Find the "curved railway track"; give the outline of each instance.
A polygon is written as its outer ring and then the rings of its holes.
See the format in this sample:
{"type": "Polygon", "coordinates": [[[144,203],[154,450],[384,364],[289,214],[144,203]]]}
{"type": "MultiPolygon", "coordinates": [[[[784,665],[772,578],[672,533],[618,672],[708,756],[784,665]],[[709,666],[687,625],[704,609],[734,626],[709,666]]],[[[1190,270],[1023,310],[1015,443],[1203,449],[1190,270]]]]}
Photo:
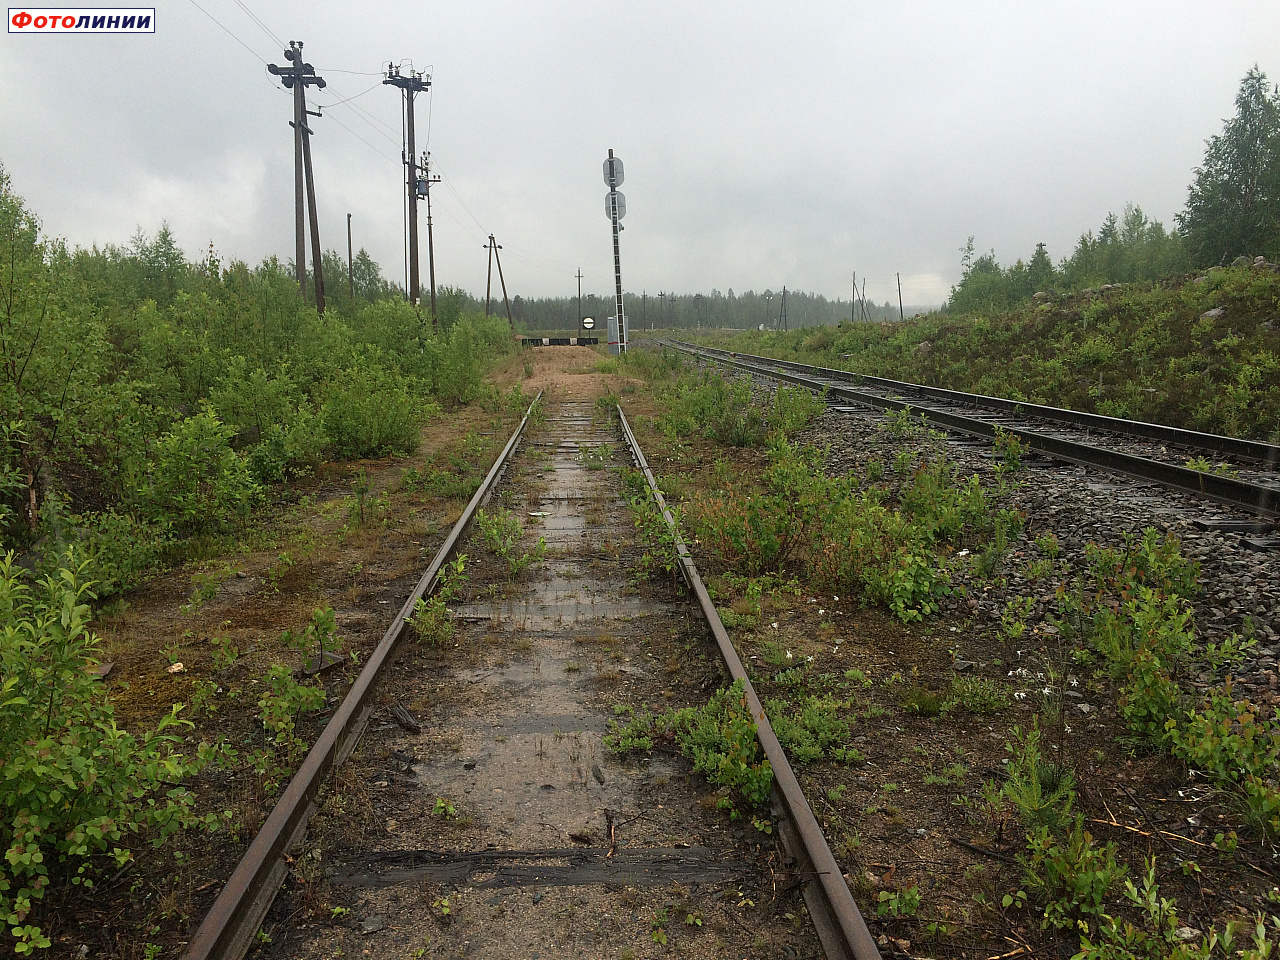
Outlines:
{"type": "MultiPolygon", "coordinates": [[[[1280,446],[1133,421],[859,375],[855,373],[673,341],[658,340],[685,353],[735,368],[759,377],[804,386],[826,394],[830,400],[891,411],[908,409],[949,430],[992,441],[1001,430],[1016,437],[1027,447],[1046,456],[1144,480],[1184,493],[1222,503],[1262,518],[1280,518],[1280,446]],[[1235,477],[1199,471],[1183,465],[1190,454],[1208,453],[1228,457],[1240,465],[1235,477]]],[[[1275,525],[1262,523],[1256,532],[1271,530],[1275,525]]]]}
{"type": "MultiPolygon", "coordinates": [[[[433,955],[533,956],[532,946],[559,951],[603,930],[638,905],[621,886],[675,891],[690,902],[671,923],[719,923],[727,935],[745,936],[725,889],[753,882],[777,900],[799,888],[814,924],[811,934],[789,925],[749,932],[757,941],[777,935],[778,954],[797,955],[813,935],[830,959],[878,960],[879,953],[683,542],[621,408],[617,409],[620,434],[601,431],[588,404],[561,404],[548,420],[545,439],[529,442],[526,434],[539,394],[258,833],[183,953],[185,960],[238,960],[248,952],[291,871],[308,852],[308,822],[322,810],[327,883],[359,894],[366,913],[350,933],[357,938],[385,930],[401,938],[377,949],[410,949],[427,934],[433,955]],[[783,852],[745,842],[720,813],[699,813],[697,793],[681,764],[612,762],[602,752],[601,686],[634,683],[642,695],[667,696],[675,675],[696,671],[709,631],[723,664],[703,678],[702,689],[721,684],[724,674],[742,680],[761,746],[774,769],[773,807],[783,852]],[[496,651],[478,665],[433,661],[439,673],[408,668],[402,646],[416,602],[437,588],[441,572],[466,543],[478,511],[495,496],[518,451],[528,449],[521,482],[549,549],[544,572],[524,595],[508,596],[497,579],[453,606],[453,621],[474,649],[496,651]],[[625,576],[627,513],[604,463],[637,464],[674,535],[680,570],[703,616],[628,591],[625,576]],[[325,807],[325,783],[343,765],[342,778],[374,810],[375,833],[345,831],[325,807]],[[656,634],[669,628],[683,644],[660,675],[650,659],[656,634]],[[607,638],[607,663],[590,678],[582,674],[583,651],[607,638]],[[399,893],[407,883],[438,891],[405,908],[399,893]],[[418,723],[400,703],[403,699],[431,717],[418,723]]],[[[336,943],[333,925],[297,922],[305,908],[290,903],[274,931],[288,956],[328,954],[336,943]]],[[[658,908],[652,932],[656,941],[668,908],[658,908]]]]}

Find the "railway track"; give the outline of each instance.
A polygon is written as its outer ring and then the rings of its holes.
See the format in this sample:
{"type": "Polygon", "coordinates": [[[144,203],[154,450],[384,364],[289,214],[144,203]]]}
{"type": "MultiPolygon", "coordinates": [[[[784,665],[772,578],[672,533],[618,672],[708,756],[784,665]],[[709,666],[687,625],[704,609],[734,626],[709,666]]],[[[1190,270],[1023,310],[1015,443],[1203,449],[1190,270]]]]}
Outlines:
{"type": "Polygon", "coordinates": [[[549,411],[544,427],[529,429],[536,399],[228,881],[183,954],[186,960],[239,960],[265,932],[278,956],[331,956],[336,948],[388,956],[597,956],[706,933],[743,955],[876,959],[880,956],[686,548],[676,537],[679,569],[694,598],[633,586],[627,572],[639,545],[618,481],[618,468],[636,463],[660,506],[661,493],[620,407],[616,425],[602,425],[592,404],[565,402],[549,411]],[[633,707],[698,705],[727,675],[742,681],[761,745],[774,770],[773,810],[780,843],[715,811],[681,759],[617,760],[602,747],[610,718],[633,707]],[[407,622],[417,601],[436,590],[446,565],[464,554],[467,582],[450,607],[456,636],[448,647],[412,643],[407,622]],[[487,551],[475,521],[482,507],[487,515],[524,517],[527,533],[512,553],[487,551]],[[802,895],[813,924],[792,923],[802,895]],[[515,568],[544,551],[546,556],[522,575],[515,568]]]}
{"type": "MultiPolygon", "coordinates": [[[[825,392],[830,400],[888,411],[908,410],[947,430],[991,441],[1003,430],[1031,449],[1052,458],[1149,481],[1184,494],[1207,499],[1271,520],[1280,516],[1280,446],[1133,421],[859,375],[855,373],[694,345],[680,341],[658,341],[693,356],[730,366],[758,377],[799,385],[825,392]],[[1184,465],[1191,456],[1208,454],[1231,459],[1235,476],[1195,470],[1184,465]]],[[[1247,530],[1247,520],[1238,532],[1266,533],[1274,531],[1274,523],[1262,522],[1247,530]]]]}

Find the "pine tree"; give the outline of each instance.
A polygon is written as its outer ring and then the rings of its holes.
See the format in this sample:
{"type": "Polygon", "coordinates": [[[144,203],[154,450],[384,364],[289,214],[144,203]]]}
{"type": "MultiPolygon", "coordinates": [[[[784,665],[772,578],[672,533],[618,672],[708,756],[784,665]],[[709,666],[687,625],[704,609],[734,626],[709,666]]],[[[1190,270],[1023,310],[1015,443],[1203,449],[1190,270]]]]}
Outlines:
{"type": "Polygon", "coordinates": [[[1241,255],[1273,254],[1280,251],[1280,91],[1268,83],[1266,76],[1256,65],[1245,75],[1236,98],[1236,115],[1225,122],[1222,133],[1208,140],[1205,158],[1190,186],[1186,209],[1177,216],[1179,228],[1187,243],[1192,260],[1201,267],[1223,263],[1241,255]]]}

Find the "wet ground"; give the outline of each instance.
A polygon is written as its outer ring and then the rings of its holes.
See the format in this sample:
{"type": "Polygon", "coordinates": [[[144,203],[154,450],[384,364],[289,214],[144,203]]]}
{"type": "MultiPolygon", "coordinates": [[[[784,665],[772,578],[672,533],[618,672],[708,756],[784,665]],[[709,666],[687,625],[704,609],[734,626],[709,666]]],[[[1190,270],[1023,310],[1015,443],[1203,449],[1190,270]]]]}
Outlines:
{"type": "Polygon", "coordinates": [[[731,822],[681,757],[618,761],[601,746],[617,704],[663,708],[701,703],[720,678],[704,626],[684,598],[632,585],[630,562],[639,551],[618,479],[625,460],[616,426],[594,417],[594,404],[568,402],[551,405],[547,425],[529,435],[490,510],[512,510],[525,525],[524,550],[545,539],[546,557],[517,576],[474,535],[466,547],[469,582],[452,611],[457,632],[452,650],[407,645],[384,681],[379,717],[323,804],[290,885],[268,922],[279,956],[630,957],[659,955],[677,946],[684,955],[716,957],[812,957],[820,952],[769,836],[731,822]],[[392,722],[395,705],[409,709],[420,731],[392,722]]]}

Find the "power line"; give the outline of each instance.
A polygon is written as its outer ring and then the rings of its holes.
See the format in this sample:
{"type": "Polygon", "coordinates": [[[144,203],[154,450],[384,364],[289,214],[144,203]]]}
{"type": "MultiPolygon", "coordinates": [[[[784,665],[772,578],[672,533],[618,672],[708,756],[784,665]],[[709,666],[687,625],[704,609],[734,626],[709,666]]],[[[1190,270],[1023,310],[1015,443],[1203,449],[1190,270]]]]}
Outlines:
{"type": "Polygon", "coordinates": [[[325,118],[337,124],[380,156],[392,162],[398,162],[396,157],[387,154],[363,137],[357,133],[337,118],[333,116],[329,116],[325,118]]]}
{"type": "Polygon", "coordinates": [[[245,42],[220,21],[197,3],[196,0],[190,0],[191,4],[211,20],[230,36],[253,56],[266,66],[269,62],[262,57],[245,42]]]}
{"type": "MultiPolygon", "coordinates": [[[[368,125],[377,134],[397,146],[401,146],[402,142],[378,127],[380,125],[388,130],[394,131],[394,129],[351,102],[357,97],[348,97],[332,105],[339,106],[345,106],[368,125]]],[[[342,97],[342,92],[331,86],[334,92],[342,97]]],[[[363,96],[362,93],[355,96],[363,96]]]]}
{"type": "Polygon", "coordinates": [[[254,14],[242,0],[233,0],[250,18],[277,46],[283,47],[285,44],[283,40],[266,26],[264,22],[254,14]]]}
{"type": "MultiPolygon", "coordinates": [[[[325,107],[332,107],[347,104],[356,99],[365,95],[373,90],[378,88],[381,84],[376,82],[375,84],[361,92],[353,96],[330,103],[322,104],[325,107]]],[[[338,93],[336,88],[332,91],[338,93]]]]}

